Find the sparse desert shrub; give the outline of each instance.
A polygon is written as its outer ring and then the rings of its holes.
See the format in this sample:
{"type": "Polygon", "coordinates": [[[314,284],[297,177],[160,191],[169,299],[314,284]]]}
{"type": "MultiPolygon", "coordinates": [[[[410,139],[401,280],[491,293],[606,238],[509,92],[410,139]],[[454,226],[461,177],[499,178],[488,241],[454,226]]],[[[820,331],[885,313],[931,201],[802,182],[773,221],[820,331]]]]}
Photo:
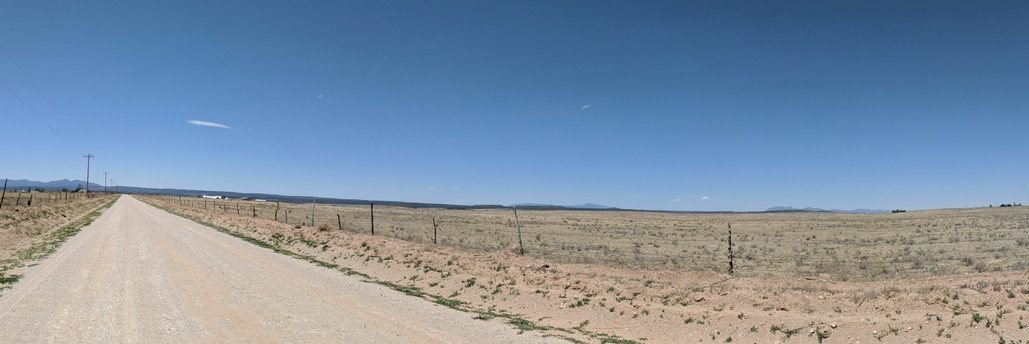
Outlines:
{"type": "Polygon", "coordinates": [[[322,232],[329,231],[329,225],[325,223],[323,223],[318,226],[318,231],[322,232]]]}
{"type": "Polygon", "coordinates": [[[970,257],[965,257],[961,259],[961,262],[966,266],[972,266],[973,264],[973,259],[970,257]]]}

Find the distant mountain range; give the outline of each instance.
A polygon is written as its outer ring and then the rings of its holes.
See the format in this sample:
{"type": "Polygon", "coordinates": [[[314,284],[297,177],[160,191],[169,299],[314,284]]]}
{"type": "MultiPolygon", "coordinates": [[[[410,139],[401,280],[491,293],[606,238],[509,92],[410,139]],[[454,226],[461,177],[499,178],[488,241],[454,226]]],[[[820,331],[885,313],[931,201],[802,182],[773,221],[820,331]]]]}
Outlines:
{"type": "MultiPolygon", "coordinates": [[[[307,196],[292,196],[272,194],[201,190],[120,186],[116,190],[121,193],[140,194],[154,194],[189,197],[198,197],[202,195],[218,195],[230,198],[248,198],[295,203],[309,202],[314,199],[323,204],[358,204],[365,205],[370,203],[418,208],[477,209],[496,209],[509,208],[510,206],[488,204],[468,205],[373,200],[355,199],[323,198],[307,196]]],[[[42,188],[51,191],[59,191],[63,189],[73,190],[86,185],[85,181],[64,179],[55,181],[43,182],[20,179],[21,180],[9,180],[7,186],[8,190],[13,190],[42,188]]],[[[536,203],[522,203],[511,205],[518,208],[529,210],[585,210],[608,211],[624,211],[637,209],[625,209],[598,204],[588,203],[573,205],[559,205],[536,203]]],[[[872,214],[890,212],[887,210],[859,209],[848,210],[815,208],[813,207],[799,208],[784,206],[769,207],[765,212],[828,212],[862,214],[872,214]]],[[[89,190],[102,191],[103,186],[91,181],[89,190]]],[[[727,212],[668,211],[661,211],[676,213],[733,213],[727,212]]]]}
{"type": "MultiPolygon", "coordinates": [[[[23,179],[19,180],[8,180],[7,187],[9,190],[13,190],[31,188],[31,189],[42,188],[48,190],[59,190],[63,189],[74,190],[80,187],[85,188],[87,182],[79,180],[71,180],[65,179],[47,182],[32,181],[23,179]]],[[[102,190],[104,186],[90,181],[89,186],[90,190],[102,190]]]]}
{"type": "Polygon", "coordinates": [[[850,210],[834,209],[824,209],[811,207],[799,208],[784,206],[777,206],[766,209],[766,212],[827,212],[840,213],[863,214],[873,214],[890,212],[887,210],[865,209],[854,209],[850,210]]]}

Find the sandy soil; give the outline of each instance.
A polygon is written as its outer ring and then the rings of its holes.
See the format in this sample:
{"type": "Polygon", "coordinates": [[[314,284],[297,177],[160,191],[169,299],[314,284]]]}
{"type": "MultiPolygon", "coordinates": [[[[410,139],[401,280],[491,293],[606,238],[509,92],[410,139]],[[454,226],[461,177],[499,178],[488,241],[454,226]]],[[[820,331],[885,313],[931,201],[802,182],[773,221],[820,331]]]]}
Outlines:
{"type": "Polygon", "coordinates": [[[714,272],[627,268],[600,264],[569,264],[516,255],[514,248],[485,253],[468,251],[337,230],[326,230],[182,206],[168,199],[148,198],[151,202],[239,235],[256,239],[275,247],[339,265],[340,269],[358,271],[376,279],[420,290],[435,296],[461,302],[472,309],[504,311],[523,317],[537,326],[587,342],[615,339],[650,343],[713,342],[821,342],[825,343],[1000,342],[1015,343],[1028,341],[1029,273],[1016,271],[952,274],[932,277],[898,278],[861,282],[832,280],[819,275],[734,277],[714,272]]]}
{"type": "Polygon", "coordinates": [[[473,320],[473,315],[407,296],[391,289],[276,253],[165,212],[125,196],[44,262],[28,270],[22,280],[0,299],[0,342],[135,343],[175,342],[180,343],[314,343],[333,342],[360,343],[470,343],[489,342],[520,343],[563,342],[536,332],[522,333],[501,322],[473,320]]]}

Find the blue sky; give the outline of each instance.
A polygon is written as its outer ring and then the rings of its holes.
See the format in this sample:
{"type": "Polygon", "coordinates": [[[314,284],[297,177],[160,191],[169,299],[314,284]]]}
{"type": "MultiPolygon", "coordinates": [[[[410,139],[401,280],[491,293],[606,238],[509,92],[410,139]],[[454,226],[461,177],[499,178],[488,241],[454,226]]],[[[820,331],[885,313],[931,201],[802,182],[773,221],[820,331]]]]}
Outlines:
{"type": "Polygon", "coordinates": [[[84,177],[84,152],[94,153],[94,181],[106,170],[121,185],[248,191],[333,197],[481,204],[592,202],[622,207],[682,210],[758,210],[777,205],[835,208],[926,208],[970,206],[1029,200],[1029,3],[982,1],[789,2],[483,1],[444,2],[340,1],[316,2],[49,2],[7,1],[0,4],[0,113],[6,146],[0,164],[1,177],[47,180],[84,177]],[[191,120],[222,124],[231,128],[194,125],[191,120]]]}

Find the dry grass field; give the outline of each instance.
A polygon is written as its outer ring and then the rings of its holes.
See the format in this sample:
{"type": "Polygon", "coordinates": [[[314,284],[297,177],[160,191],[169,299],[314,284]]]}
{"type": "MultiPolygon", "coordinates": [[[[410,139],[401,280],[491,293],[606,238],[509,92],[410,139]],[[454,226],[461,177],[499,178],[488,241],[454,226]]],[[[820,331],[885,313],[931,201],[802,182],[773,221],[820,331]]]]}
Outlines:
{"type": "MultiPolygon", "coordinates": [[[[735,272],[743,276],[806,276],[845,281],[937,276],[973,272],[1023,270],[1029,260],[1029,207],[937,210],[889,214],[783,213],[727,214],[687,214],[617,211],[519,211],[523,244],[528,255],[565,263],[598,263],[636,268],[723,272],[727,271],[728,225],[732,224],[735,272]]],[[[434,218],[438,227],[438,244],[479,252],[487,252],[517,248],[518,238],[514,215],[511,210],[465,210],[392,207],[377,205],[375,209],[376,234],[419,243],[432,243],[434,218]]],[[[280,204],[277,217],[275,203],[244,201],[207,201],[208,211],[234,214],[238,203],[239,214],[290,223],[315,227],[320,225],[370,234],[369,206],[314,205],[315,224],[311,222],[312,204],[280,204]]],[[[189,199],[194,207],[204,208],[204,200],[189,199]]]]}
{"type": "Polygon", "coordinates": [[[8,193],[4,198],[3,205],[0,209],[0,290],[17,280],[21,270],[28,265],[52,252],[68,237],[77,231],[83,218],[106,204],[110,204],[117,197],[113,195],[96,195],[87,198],[84,194],[34,192],[30,193],[8,193]]]}
{"type": "Polygon", "coordinates": [[[311,205],[280,205],[280,219],[274,220],[274,204],[243,203],[237,216],[234,202],[208,203],[208,207],[167,197],[139,197],[148,202],[265,247],[450,307],[468,311],[479,321],[502,321],[525,331],[539,331],[583,342],[656,343],[740,342],[863,343],[987,342],[1026,343],[1029,338],[1029,275],[1022,266],[1029,249],[1025,245],[1029,208],[964,209],[870,215],[814,213],[753,214],[676,214],[639,212],[519,211],[526,256],[518,255],[514,219],[508,210],[477,210],[411,209],[375,206],[376,236],[369,235],[368,207],[316,206],[314,226],[300,224],[311,211],[311,205]],[[727,224],[732,223],[737,275],[725,274],[727,224]],[[439,244],[431,244],[432,217],[440,223],[439,244]],[[281,213],[290,209],[290,222],[285,224],[281,213]],[[336,229],[336,213],[345,230],[336,229]]]}

